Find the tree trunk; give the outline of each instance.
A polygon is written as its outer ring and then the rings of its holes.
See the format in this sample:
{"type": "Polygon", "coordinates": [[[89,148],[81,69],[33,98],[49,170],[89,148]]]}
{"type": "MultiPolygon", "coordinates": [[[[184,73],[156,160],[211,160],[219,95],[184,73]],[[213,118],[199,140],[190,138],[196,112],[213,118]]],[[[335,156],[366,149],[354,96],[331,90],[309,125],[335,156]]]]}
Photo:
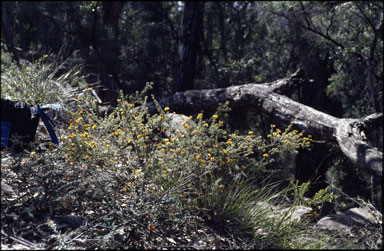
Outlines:
{"type": "MultiPolygon", "coordinates": [[[[241,109],[254,110],[259,111],[283,122],[291,123],[297,128],[312,134],[315,138],[325,140],[331,143],[338,145],[345,156],[353,162],[356,166],[369,173],[378,177],[382,177],[382,152],[368,145],[366,133],[368,134],[382,125],[383,113],[375,113],[360,119],[344,118],[337,118],[292,100],[282,94],[290,92],[298,86],[309,84],[304,75],[304,71],[300,70],[287,77],[271,83],[259,84],[247,84],[239,86],[231,86],[227,88],[212,89],[206,90],[193,90],[182,92],[178,92],[171,96],[158,101],[162,107],[170,106],[173,111],[180,113],[196,113],[204,110],[205,112],[217,109],[219,103],[230,102],[230,107],[234,110],[241,109]]],[[[155,112],[157,107],[151,102],[148,106],[149,110],[155,112]]]]}
{"type": "Polygon", "coordinates": [[[13,22],[14,22],[14,18],[12,14],[12,8],[14,8],[14,3],[10,2],[2,2],[1,5],[2,6],[1,13],[2,13],[1,20],[1,34],[4,38],[4,41],[7,46],[8,51],[12,53],[12,56],[19,67],[20,64],[18,55],[19,53],[14,45],[15,43],[14,39],[15,35],[13,29],[12,21],[13,22]]]}
{"type": "Polygon", "coordinates": [[[176,84],[176,91],[184,91],[193,89],[193,80],[194,82],[196,63],[197,55],[200,49],[200,41],[202,29],[203,20],[204,2],[190,2],[188,1],[184,3],[184,7],[181,26],[181,34],[179,44],[179,48],[178,52],[179,58],[179,69],[176,84]]]}

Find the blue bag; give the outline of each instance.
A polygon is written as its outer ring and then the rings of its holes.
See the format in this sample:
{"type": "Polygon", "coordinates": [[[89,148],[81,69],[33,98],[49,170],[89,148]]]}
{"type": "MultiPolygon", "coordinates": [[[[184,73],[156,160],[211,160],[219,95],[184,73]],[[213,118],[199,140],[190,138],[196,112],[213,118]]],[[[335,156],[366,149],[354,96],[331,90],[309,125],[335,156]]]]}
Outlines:
{"type": "Polygon", "coordinates": [[[58,144],[59,143],[53,128],[55,126],[53,122],[44,111],[48,109],[58,109],[63,107],[58,104],[50,104],[35,108],[29,106],[22,102],[16,102],[4,99],[1,99],[1,149],[12,147],[15,151],[22,151],[26,144],[34,141],[35,136],[38,126],[39,118],[41,118],[49,133],[53,143],[58,144]],[[18,136],[21,141],[19,142],[13,142],[12,136],[18,136]]]}

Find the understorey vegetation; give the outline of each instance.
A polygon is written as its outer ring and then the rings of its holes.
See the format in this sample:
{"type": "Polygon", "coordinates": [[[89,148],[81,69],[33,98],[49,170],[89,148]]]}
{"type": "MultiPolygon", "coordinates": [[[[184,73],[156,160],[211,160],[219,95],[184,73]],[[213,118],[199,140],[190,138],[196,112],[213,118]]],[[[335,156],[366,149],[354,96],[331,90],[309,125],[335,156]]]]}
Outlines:
{"type": "MultiPolygon", "coordinates": [[[[229,107],[223,103],[214,114],[207,115],[202,112],[189,116],[175,114],[170,107],[162,108],[152,96],[151,101],[157,105],[157,112],[150,113],[146,105],[149,98],[146,94],[153,84],[149,83],[145,89],[132,95],[125,95],[121,92],[117,100],[117,106],[104,113],[98,100],[92,93],[91,87],[73,93],[67,109],[60,112],[67,120],[56,128],[60,143],[59,147],[48,141],[43,147],[39,139],[22,153],[14,153],[11,148],[2,152],[2,185],[11,187],[2,191],[2,229],[22,237],[18,241],[32,248],[64,249],[149,248],[165,248],[169,247],[242,249],[247,248],[335,248],[347,245],[352,248],[363,247],[367,244],[356,243],[351,240],[334,241],[327,232],[313,229],[310,224],[318,217],[323,204],[333,201],[333,193],[328,188],[319,190],[312,198],[303,198],[311,183],[299,184],[293,181],[287,186],[271,178],[283,169],[272,168],[272,163],[286,153],[296,154],[300,148],[309,150],[313,141],[311,135],[288,127],[284,129],[271,124],[269,132],[265,138],[253,131],[245,133],[229,132],[227,125],[229,107]],[[310,206],[314,210],[302,219],[291,217],[297,206],[310,206]],[[174,122],[177,117],[179,123],[177,127],[174,122]]],[[[25,69],[31,73],[31,78],[42,71],[29,65],[25,69]]],[[[47,85],[37,82],[36,92],[43,93],[47,85]]],[[[58,95],[62,94],[59,90],[50,90],[58,95]]],[[[10,83],[12,75],[5,75],[10,83]]],[[[57,100],[56,96],[47,100],[57,100]]],[[[39,96],[27,96],[32,99],[39,96]]]]}
{"type": "MultiPolygon", "coordinates": [[[[270,240],[277,248],[292,244],[282,241],[299,232],[301,223],[288,218],[289,213],[273,216],[264,203],[271,203],[282,206],[283,195],[289,195],[293,201],[300,199],[293,196],[293,186],[278,192],[276,184],[268,183],[269,170],[268,166],[280,152],[310,147],[311,136],[288,128],[282,131],[272,124],[268,138],[264,139],[250,130],[247,135],[226,132],[224,119],[227,111],[224,105],[213,115],[205,119],[203,113],[188,117],[184,116],[179,130],[170,127],[170,107],[158,108],[158,112],[152,115],[147,112],[144,93],[126,98],[122,95],[117,101],[119,105],[110,113],[100,117],[97,100],[90,94],[90,87],[78,99],[76,112],[72,112],[68,128],[63,128],[60,147],[51,145],[47,150],[38,153],[33,149],[14,158],[9,170],[20,182],[17,193],[24,194],[23,205],[29,207],[33,216],[40,215],[46,222],[51,216],[74,214],[84,217],[89,222],[87,226],[79,228],[75,235],[82,233],[82,239],[90,247],[125,247],[148,248],[163,244],[156,238],[187,228],[199,228],[199,224],[206,224],[235,238],[248,237],[250,246],[252,239],[270,240]],[[255,234],[260,229],[264,231],[264,235],[255,234]]],[[[63,239],[54,239],[60,247],[75,248],[63,239]]],[[[331,194],[321,190],[321,197],[331,200],[331,194]]],[[[7,206],[13,206],[8,201],[7,206]]]]}
{"type": "Polygon", "coordinates": [[[1,57],[2,141],[7,133],[13,134],[6,149],[1,149],[1,249],[329,249],[382,249],[382,210],[383,94],[383,1],[377,1],[131,1],[2,1],[1,57]],[[52,119],[59,144],[55,139],[43,111],[52,119]],[[26,113],[5,112],[13,104],[26,113]],[[13,121],[22,117],[33,125],[13,121]],[[28,131],[17,134],[15,125],[28,131]]]}

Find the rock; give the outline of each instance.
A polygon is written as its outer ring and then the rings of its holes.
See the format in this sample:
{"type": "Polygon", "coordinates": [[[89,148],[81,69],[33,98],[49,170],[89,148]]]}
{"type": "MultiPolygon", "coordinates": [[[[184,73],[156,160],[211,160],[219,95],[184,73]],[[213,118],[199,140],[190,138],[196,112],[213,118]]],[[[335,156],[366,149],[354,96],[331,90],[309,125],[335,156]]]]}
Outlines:
{"type": "Polygon", "coordinates": [[[299,206],[295,208],[294,211],[291,216],[292,219],[296,219],[300,220],[302,216],[303,216],[308,213],[310,213],[313,209],[309,207],[299,206]]]}
{"type": "MultiPolygon", "coordinates": [[[[301,206],[297,206],[293,208],[293,211],[291,217],[292,221],[293,219],[297,219],[298,221],[306,214],[310,213],[313,209],[310,207],[301,206]]],[[[290,209],[288,208],[284,208],[286,209],[281,210],[282,213],[290,209]]]]}
{"type": "Polygon", "coordinates": [[[171,137],[175,135],[172,134],[172,130],[178,130],[181,132],[185,133],[187,132],[186,128],[181,124],[184,122],[188,123],[192,123],[193,122],[189,120],[187,116],[179,114],[168,113],[167,116],[170,120],[169,121],[169,126],[171,129],[166,131],[165,134],[167,137],[171,137]]]}
{"type": "Polygon", "coordinates": [[[364,225],[368,223],[373,224],[373,225],[378,223],[374,215],[370,212],[368,208],[364,207],[363,208],[359,207],[361,208],[352,208],[347,210],[344,214],[346,216],[352,219],[354,222],[359,223],[364,225]]]}
{"type": "Polygon", "coordinates": [[[333,230],[346,230],[350,227],[344,223],[346,223],[346,219],[343,219],[343,217],[339,215],[333,215],[331,216],[327,216],[322,218],[316,223],[316,227],[324,229],[333,230]]]}
{"type": "Polygon", "coordinates": [[[369,225],[374,225],[380,223],[367,207],[361,207],[359,208],[352,208],[343,213],[339,213],[332,215],[327,216],[322,218],[317,222],[316,227],[332,230],[347,230],[351,227],[363,227],[368,224],[369,225]]]}
{"type": "Polygon", "coordinates": [[[6,193],[7,194],[12,194],[14,191],[11,186],[10,186],[2,181],[1,182],[1,188],[2,192],[6,193]]]}

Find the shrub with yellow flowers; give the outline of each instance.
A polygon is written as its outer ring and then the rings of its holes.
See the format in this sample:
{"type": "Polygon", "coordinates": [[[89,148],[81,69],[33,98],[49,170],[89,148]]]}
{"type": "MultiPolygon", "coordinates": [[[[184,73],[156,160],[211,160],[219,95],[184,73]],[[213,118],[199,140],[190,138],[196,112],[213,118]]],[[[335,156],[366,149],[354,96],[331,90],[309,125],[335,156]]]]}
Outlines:
{"type": "MultiPolygon", "coordinates": [[[[135,233],[143,243],[161,227],[174,227],[179,226],[181,218],[191,215],[206,215],[204,210],[221,208],[215,216],[224,221],[235,212],[239,213],[250,198],[253,188],[246,185],[245,180],[268,173],[268,166],[278,154],[284,151],[296,152],[298,148],[310,147],[311,137],[288,127],[284,132],[272,125],[270,133],[265,139],[250,130],[244,135],[237,132],[229,133],[225,127],[225,120],[229,111],[228,103],[220,105],[219,109],[212,115],[201,112],[184,118],[179,128],[169,127],[172,116],[172,107],[162,107],[152,98],[157,107],[157,113],[150,113],[146,106],[148,98],[145,94],[150,85],[144,91],[130,96],[120,94],[116,106],[111,113],[100,116],[100,105],[91,94],[91,88],[86,89],[83,95],[78,97],[78,110],[73,112],[66,131],[66,135],[61,138],[61,145],[43,159],[35,152],[30,153],[29,169],[44,170],[46,175],[39,176],[39,182],[46,191],[40,194],[50,194],[49,200],[54,202],[55,209],[67,213],[74,210],[83,215],[97,219],[87,231],[89,235],[98,236],[100,225],[106,225],[106,216],[114,218],[114,224],[135,233]],[[57,163],[42,167],[38,162],[50,159],[57,163]],[[232,202],[234,195],[241,195],[240,202],[232,202]],[[48,180],[55,180],[48,186],[48,180]],[[130,215],[130,217],[121,217],[121,215],[130,215]],[[227,207],[228,203],[233,207],[227,207]]],[[[131,247],[141,248],[145,246],[141,246],[125,235],[120,237],[131,247]]]]}
{"type": "Polygon", "coordinates": [[[114,172],[117,181],[116,186],[123,191],[129,191],[137,187],[145,189],[148,185],[153,188],[154,196],[162,196],[181,184],[185,184],[183,192],[197,198],[216,176],[225,177],[225,182],[232,183],[242,177],[256,176],[268,171],[268,164],[274,161],[274,154],[284,151],[296,152],[299,147],[309,147],[310,135],[304,137],[303,132],[299,132],[288,127],[284,132],[272,125],[270,133],[266,140],[250,131],[244,136],[237,133],[229,133],[225,130],[222,118],[230,110],[227,103],[220,106],[216,113],[205,119],[202,112],[186,118],[181,124],[184,130],[169,128],[171,107],[162,108],[155,100],[158,113],[150,114],[146,107],[147,97],[143,96],[146,90],[133,96],[127,97],[121,94],[117,101],[117,106],[112,113],[103,117],[98,116],[98,103],[87,93],[82,98],[83,106],[73,115],[68,128],[68,134],[63,143],[66,158],[69,165],[77,165],[84,162],[88,169],[97,169],[114,172]],[[172,131],[172,137],[165,136],[165,131],[172,131]],[[143,173],[139,177],[136,172],[138,170],[143,173]]]}

